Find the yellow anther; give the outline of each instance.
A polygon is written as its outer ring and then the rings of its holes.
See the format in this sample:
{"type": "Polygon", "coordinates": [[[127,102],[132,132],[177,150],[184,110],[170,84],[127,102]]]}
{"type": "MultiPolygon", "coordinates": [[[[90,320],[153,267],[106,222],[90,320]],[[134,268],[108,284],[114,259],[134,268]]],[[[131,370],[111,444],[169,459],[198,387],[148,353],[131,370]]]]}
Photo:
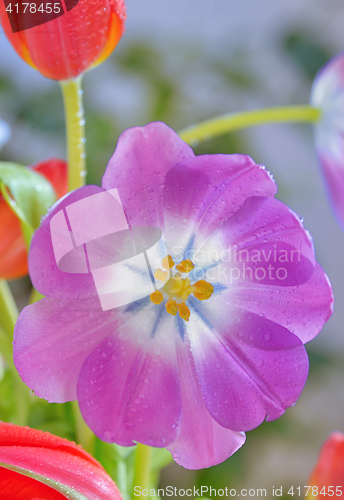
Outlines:
{"type": "Polygon", "coordinates": [[[159,268],[155,271],[154,275],[155,279],[161,281],[165,281],[168,276],[168,272],[163,270],[159,268]]]}
{"type": "Polygon", "coordinates": [[[179,315],[179,316],[186,321],[188,321],[190,317],[190,311],[187,305],[183,302],[179,304],[177,304],[179,315]]]}
{"type": "Polygon", "coordinates": [[[214,286],[204,280],[200,280],[193,284],[193,287],[196,287],[196,291],[193,292],[195,297],[199,299],[200,300],[206,300],[210,298],[214,291],[214,286]]]}
{"type": "Polygon", "coordinates": [[[157,290],[150,295],[150,299],[153,303],[157,305],[162,303],[164,299],[163,294],[158,290],[157,290]]]}
{"type": "Polygon", "coordinates": [[[166,309],[168,313],[174,316],[176,316],[178,311],[178,307],[177,304],[174,300],[168,299],[168,300],[165,305],[166,309]]]}
{"type": "Polygon", "coordinates": [[[162,267],[167,270],[171,269],[173,268],[175,264],[171,256],[169,254],[162,259],[162,267]]]}
{"type": "Polygon", "coordinates": [[[183,273],[188,273],[193,270],[195,266],[194,266],[193,262],[189,259],[185,259],[187,260],[183,260],[180,264],[176,265],[177,270],[183,273]]]}

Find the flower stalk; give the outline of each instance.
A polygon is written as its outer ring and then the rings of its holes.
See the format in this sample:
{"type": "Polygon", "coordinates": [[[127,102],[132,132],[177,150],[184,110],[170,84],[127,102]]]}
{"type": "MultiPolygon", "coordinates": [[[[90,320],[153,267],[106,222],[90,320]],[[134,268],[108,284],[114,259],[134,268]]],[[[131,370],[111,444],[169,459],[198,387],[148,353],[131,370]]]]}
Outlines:
{"type": "Polygon", "coordinates": [[[82,80],[82,76],[77,77],[79,78],[60,82],[63,95],[66,121],[67,148],[68,152],[67,156],[68,160],[68,187],[70,191],[81,187],[85,185],[86,177],[85,124],[83,101],[82,80]]]}
{"type": "Polygon", "coordinates": [[[22,381],[13,363],[12,352],[12,343],[14,326],[18,317],[18,311],[14,299],[7,282],[4,280],[0,280],[0,352],[5,358],[7,367],[11,372],[13,381],[15,388],[16,418],[18,425],[26,425],[27,421],[29,402],[29,390],[22,381]]]}
{"type": "Polygon", "coordinates": [[[297,106],[272,108],[236,113],[226,114],[213,119],[207,120],[186,128],[179,132],[179,136],[190,145],[195,146],[201,141],[208,140],[220,135],[237,130],[270,123],[283,122],[302,122],[315,123],[320,119],[321,113],[320,109],[307,105],[297,106]]]}
{"type": "Polygon", "coordinates": [[[0,324],[7,334],[12,336],[14,328],[18,315],[18,310],[8,284],[5,280],[0,280],[0,324]]]}
{"type": "Polygon", "coordinates": [[[78,403],[79,402],[73,400],[72,405],[75,421],[75,425],[77,442],[83,447],[83,449],[91,454],[93,453],[95,435],[90,429],[85,422],[81,414],[78,403]]]}
{"type": "Polygon", "coordinates": [[[134,498],[134,488],[139,486],[141,492],[144,488],[149,490],[150,486],[151,464],[152,454],[152,448],[148,446],[138,443],[136,449],[134,470],[133,491],[132,497],[134,498]]]}

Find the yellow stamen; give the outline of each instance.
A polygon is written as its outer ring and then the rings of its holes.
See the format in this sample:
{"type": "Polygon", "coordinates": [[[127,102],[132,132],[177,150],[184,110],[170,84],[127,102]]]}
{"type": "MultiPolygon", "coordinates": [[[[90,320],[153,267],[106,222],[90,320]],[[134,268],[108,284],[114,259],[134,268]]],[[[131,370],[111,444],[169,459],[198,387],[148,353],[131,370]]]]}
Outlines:
{"type": "Polygon", "coordinates": [[[214,291],[214,286],[204,280],[200,280],[193,284],[193,287],[196,287],[197,290],[194,292],[194,296],[200,300],[206,300],[210,298],[214,291]]]}
{"type": "Polygon", "coordinates": [[[176,265],[176,269],[181,272],[184,273],[188,273],[193,270],[195,266],[194,266],[193,262],[189,259],[185,259],[187,260],[183,260],[180,264],[176,265]]]}
{"type": "Polygon", "coordinates": [[[173,277],[175,278],[171,278],[165,286],[167,292],[173,295],[178,295],[181,290],[182,290],[183,286],[183,280],[181,277],[177,276],[173,277]]]}
{"type": "Polygon", "coordinates": [[[168,276],[168,272],[163,270],[159,268],[155,271],[154,275],[155,279],[161,281],[165,281],[168,276]]]}
{"type": "Polygon", "coordinates": [[[162,267],[167,270],[171,269],[173,268],[175,264],[171,256],[169,254],[162,259],[162,267]]]}
{"type": "Polygon", "coordinates": [[[163,294],[158,290],[157,290],[150,295],[150,299],[153,303],[157,305],[162,303],[164,299],[163,294]]]}
{"type": "Polygon", "coordinates": [[[179,313],[179,316],[186,321],[189,321],[190,315],[190,311],[187,305],[183,302],[182,303],[177,305],[179,313]]]}
{"type": "Polygon", "coordinates": [[[195,286],[191,286],[183,290],[183,291],[181,295],[182,300],[185,301],[186,301],[190,294],[191,294],[197,291],[197,288],[195,286]]]}
{"type": "Polygon", "coordinates": [[[166,309],[168,313],[174,316],[176,316],[178,311],[178,307],[176,301],[169,299],[168,300],[165,305],[166,309]]]}

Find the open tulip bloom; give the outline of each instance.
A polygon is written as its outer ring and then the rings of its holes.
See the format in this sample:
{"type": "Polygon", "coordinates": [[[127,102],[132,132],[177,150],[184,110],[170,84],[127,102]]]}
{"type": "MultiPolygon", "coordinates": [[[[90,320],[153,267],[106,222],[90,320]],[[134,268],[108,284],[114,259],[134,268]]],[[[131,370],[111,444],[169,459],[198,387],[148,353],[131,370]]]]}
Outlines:
{"type": "Polygon", "coordinates": [[[308,372],[308,359],[304,344],[315,337],[332,313],[332,293],[328,279],[315,259],[312,241],[297,215],[274,197],[277,187],[270,174],[246,155],[213,155],[195,156],[191,148],[163,123],[151,123],[145,127],[130,129],[122,134],[104,175],[101,188],[89,185],[73,191],[53,206],[34,235],[29,254],[29,270],[34,287],[46,297],[23,310],[16,325],[14,339],[14,362],[23,380],[39,397],[59,403],[77,399],[85,421],[100,439],[126,446],[141,443],[170,450],[175,460],[186,468],[202,468],[224,461],[244,443],[245,433],[265,421],[277,419],[297,400],[304,386],[308,372]],[[96,196],[104,193],[114,200],[112,208],[104,201],[100,215],[92,207],[96,196]],[[108,225],[102,221],[116,221],[107,235],[98,228],[108,225]],[[113,207],[121,208],[124,216],[113,217],[113,207]],[[55,228],[60,228],[60,241],[54,237],[55,228]],[[93,239],[84,230],[92,225],[93,239]]]}

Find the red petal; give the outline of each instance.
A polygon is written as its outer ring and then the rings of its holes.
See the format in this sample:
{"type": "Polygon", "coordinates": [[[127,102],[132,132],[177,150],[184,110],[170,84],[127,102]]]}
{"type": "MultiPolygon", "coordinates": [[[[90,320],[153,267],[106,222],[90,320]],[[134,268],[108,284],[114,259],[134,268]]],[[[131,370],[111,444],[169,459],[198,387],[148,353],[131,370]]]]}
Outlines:
{"type": "Polygon", "coordinates": [[[55,191],[57,198],[64,196],[68,190],[68,180],[67,163],[63,160],[52,158],[35,164],[31,166],[32,170],[33,170],[39,173],[49,181],[52,185],[55,191]]]}
{"type": "MultiPolygon", "coordinates": [[[[14,214],[9,208],[0,195],[0,219],[1,223],[0,230],[0,278],[5,279],[16,279],[28,275],[27,254],[25,242],[21,232],[20,223],[14,214]]],[[[53,158],[33,165],[30,168],[40,174],[51,183],[55,191],[57,198],[59,198],[66,194],[68,190],[67,183],[67,162],[53,158]]]]}
{"type": "Polygon", "coordinates": [[[35,447],[66,452],[70,455],[81,458],[89,462],[93,465],[103,470],[102,466],[92,456],[82,449],[82,447],[66,439],[53,435],[49,433],[27,427],[22,427],[12,424],[4,422],[0,422],[0,448],[6,446],[6,447],[11,446],[30,447],[31,448],[35,447]]]}
{"type": "Polygon", "coordinates": [[[53,435],[49,433],[0,422],[0,462],[4,464],[22,469],[41,476],[43,478],[60,483],[84,495],[90,500],[122,500],[116,485],[96,460],[79,446],[67,440],[53,435]]]}
{"type": "Polygon", "coordinates": [[[0,470],[0,485],[1,497],[5,500],[60,500],[64,500],[67,498],[60,493],[44,484],[31,478],[1,467],[0,470]]]}
{"type": "Polygon", "coordinates": [[[103,57],[104,51],[109,55],[115,47],[124,29],[125,10],[123,0],[79,0],[78,4],[71,10],[63,15],[42,25],[14,33],[11,28],[7,15],[4,2],[0,1],[0,17],[4,32],[15,49],[22,58],[45,76],[57,80],[65,80],[77,77],[103,57]],[[114,37],[114,29],[113,24],[115,19],[116,32],[114,37]]]}
{"type": "MultiPolygon", "coordinates": [[[[344,490],[344,434],[337,432],[330,435],[330,436],[325,442],[321,449],[318,461],[314,470],[311,476],[309,484],[318,486],[319,492],[324,486],[326,489],[326,493],[328,493],[328,486],[334,486],[334,491],[336,486],[341,486],[344,490]]],[[[321,494],[319,498],[327,499],[334,495],[321,494]]]]}
{"type": "Polygon", "coordinates": [[[0,199],[0,218],[1,222],[0,239],[0,278],[7,279],[14,279],[19,278],[28,274],[27,255],[25,244],[21,231],[20,225],[18,220],[14,214],[7,205],[4,200],[0,199]]]}

